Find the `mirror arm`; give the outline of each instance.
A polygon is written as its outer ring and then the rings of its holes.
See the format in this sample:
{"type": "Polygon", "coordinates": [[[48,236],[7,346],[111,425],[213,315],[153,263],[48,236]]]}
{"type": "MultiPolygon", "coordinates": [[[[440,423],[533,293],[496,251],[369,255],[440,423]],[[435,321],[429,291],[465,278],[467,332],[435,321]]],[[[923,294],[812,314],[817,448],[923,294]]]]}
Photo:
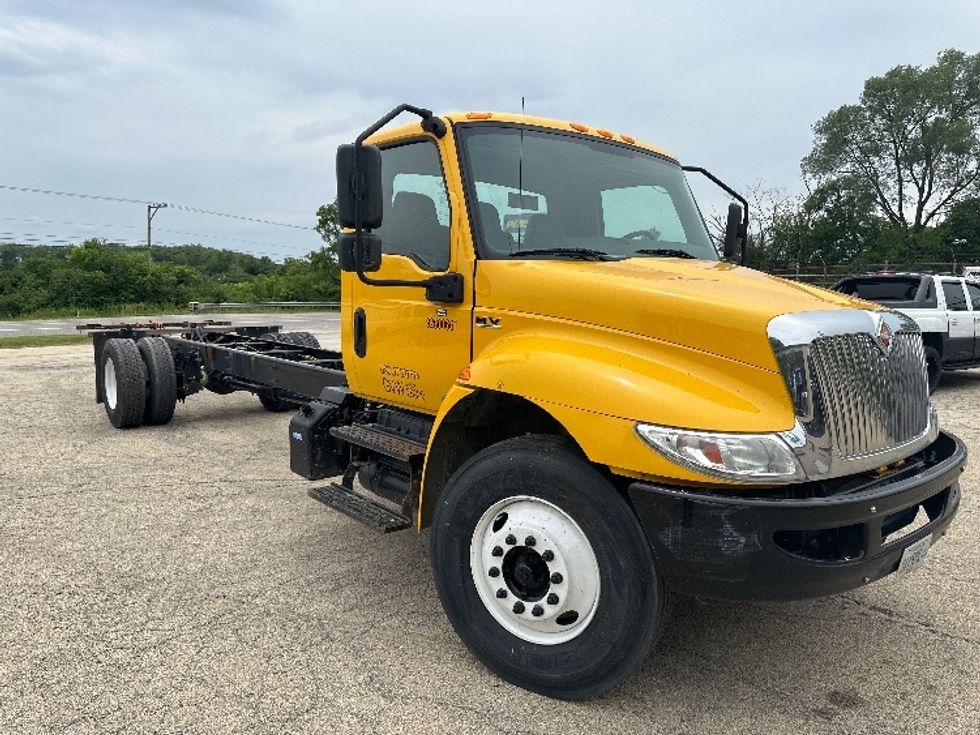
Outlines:
{"type": "MultiPolygon", "coordinates": [[[[355,238],[354,257],[356,273],[361,283],[374,286],[396,286],[425,287],[427,291],[444,289],[446,276],[437,276],[422,280],[376,279],[367,276],[364,270],[363,251],[360,246],[362,229],[359,207],[360,191],[363,184],[362,178],[355,174],[353,202],[354,206],[355,238]]],[[[355,140],[354,157],[354,170],[358,172],[358,154],[365,140],[403,112],[409,112],[422,118],[422,129],[438,138],[442,138],[446,133],[446,124],[439,118],[434,116],[431,110],[402,103],[360,133],[355,140]]],[[[455,304],[462,301],[461,287],[455,304]]],[[[452,297],[456,297],[456,289],[450,289],[452,297]]]]}
{"type": "Polygon", "coordinates": [[[743,214],[741,226],[741,231],[740,264],[744,264],[747,239],[748,223],[748,214],[749,208],[748,201],[736,191],[705,168],[696,166],[687,166],[685,165],[680,168],[686,172],[696,172],[703,175],[725,191],[731,196],[742,204],[743,210],[743,214]]]}

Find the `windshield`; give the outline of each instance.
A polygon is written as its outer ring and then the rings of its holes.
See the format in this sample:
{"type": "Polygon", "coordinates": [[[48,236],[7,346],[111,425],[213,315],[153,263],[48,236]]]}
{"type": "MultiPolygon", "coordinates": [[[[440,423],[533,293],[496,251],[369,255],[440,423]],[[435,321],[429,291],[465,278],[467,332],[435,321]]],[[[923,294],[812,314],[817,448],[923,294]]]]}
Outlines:
{"type": "Polygon", "coordinates": [[[478,204],[473,218],[481,258],[499,259],[525,257],[619,259],[631,257],[689,257],[718,260],[681,169],[676,164],[644,150],[570,134],[509,126],[472,125],[459,128],[470,201],[478,204]]]}

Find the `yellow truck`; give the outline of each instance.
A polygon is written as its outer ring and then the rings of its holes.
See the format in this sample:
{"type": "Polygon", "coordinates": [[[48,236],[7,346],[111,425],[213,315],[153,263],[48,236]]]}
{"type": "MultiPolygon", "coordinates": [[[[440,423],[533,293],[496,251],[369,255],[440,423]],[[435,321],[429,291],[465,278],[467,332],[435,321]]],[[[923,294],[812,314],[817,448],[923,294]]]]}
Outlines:
{"type": "Polygon", "coordinates": [[[384,531],[429,528],[434,582],[448,618],[473,655],[504,679],[547,696],[574,699],[596,695],[619,683],[639,665],[659,634],[669,593],[726,599],[794,599],[838,593],[914,567],[948,527],[958,507],[966,448],[940,427],[928,393],[922,340],[913,320],[879,306],[740,267],[747,222],[745,201],[730,207],[721,259],[687,185],[685,171],[709,174],[625,133],[569,122],[485,111],[440,116],[402,104],[338,151],[342,351],[323,350],[307,335],[263,333],[217,324],[133,325],[94,329],[98,398],[117,427],[167,422],[176,402],[201,389],[256,392],[269,410],[299,409],[290,422],[291,469],[307,478],[326,481],[309,491],[315,499],[384,531]],[[387,124],[406,111],[421,120],[388,129],[387,124]]]}

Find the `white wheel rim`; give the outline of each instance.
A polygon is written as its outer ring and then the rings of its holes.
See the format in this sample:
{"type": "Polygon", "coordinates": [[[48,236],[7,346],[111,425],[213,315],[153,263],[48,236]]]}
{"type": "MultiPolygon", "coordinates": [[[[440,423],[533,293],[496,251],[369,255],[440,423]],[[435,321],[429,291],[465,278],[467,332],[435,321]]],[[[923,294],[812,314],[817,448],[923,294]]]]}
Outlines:
{"type": "Polygon", "coordinates": [[[496,502],[483,514],[472,535],[470,555],[471,573],[480,598],[488,611],[506,630],[519,638],[536,644],[555,645],[572,640],[583,632],[592,621],[600,597],[600,579],[597,559],[588,538],[575,521],[556,505],[535,497],[515,496],[496,502]]]}
{"type": "Polygon", "coordinates": [[[103,378],[104,397],[106,402],[111,410],[116,409],[117,399],[117,385],[115,368],[112,359],[106,359],[104,367],[103,378]]]}

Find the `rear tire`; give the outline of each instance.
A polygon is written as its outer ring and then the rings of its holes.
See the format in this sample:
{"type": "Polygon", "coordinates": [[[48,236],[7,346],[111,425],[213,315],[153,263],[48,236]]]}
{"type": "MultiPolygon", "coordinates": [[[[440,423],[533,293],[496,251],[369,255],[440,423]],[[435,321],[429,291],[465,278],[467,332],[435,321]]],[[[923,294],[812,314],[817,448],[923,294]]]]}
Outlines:
{"type": "Polygon", "coordinates": [[[655,641],[660,626],[665,592],[648,542],[636,516],[622,495],[584,458],[560,437],[528,435],[496,444],[472,457],[452,476],[437,501],[432,528],[431,551],[435,584],[447,616],[462,640],[479,660],[508,682],[551,697],[573,700],[595,696],[618,684],[639,666],[655,641]]]}
{"type": "Polygon", "coordinates": [[[284,341],[288,341],[294,344],[307,347],[313,349],[322,349],[318,339],[312,333],[304,331],[298,331],[296,332],[288,332],[280,335],[280,340],[284,341]]]}
{"type": "Polygon", "coordinates": [[[262,405],[267,411],[279,413],[291,410],[295,410],[297,408],[297,404],[273,398],[267,395],[259,394],[259,399],[262,405]]]}
{"type": "Polygon", "coordinates": [[[927,345],[924,349],[927,371],[929,393],[932,394],[938,387],[941,381],[942,365],[942,359],[939,352],[934,348],[927,345]]]}
{"type": "Polygon", "coordinates": [[[103,377],[102,398],[106,413],[113,426],[120,429],[140,426],[143,422],[146,403],[147,370],[136,344],[130,339],[114,338],[106,341],[103,348],[100,368],[103,377]]]}
{"type": "MultiPolygon", "coordinates": [[[[278,333],[265,333],[260,335],[260,339],[277,341],[282,343],[319,348],[319,344],[314,336],[307,332],[282,332],[278,333]],[[312,339],[313,345],[308,343],[312,339]]],[[[259,394],[259,399],[263,407],[269,412],[283,412],[297,409],[298,403],[277,399],[267,395],[259,394]]]]}
{"type": "Polygon", "coordinates": [[[146,336],[138,340],[137,347],[146,366],[147,374],[147,387],[143,422],[147,425],[160,425],[168,423],[173,417],[177,399],[177,383],[173,355],[166,341],[159,337],[146,336]]]}

